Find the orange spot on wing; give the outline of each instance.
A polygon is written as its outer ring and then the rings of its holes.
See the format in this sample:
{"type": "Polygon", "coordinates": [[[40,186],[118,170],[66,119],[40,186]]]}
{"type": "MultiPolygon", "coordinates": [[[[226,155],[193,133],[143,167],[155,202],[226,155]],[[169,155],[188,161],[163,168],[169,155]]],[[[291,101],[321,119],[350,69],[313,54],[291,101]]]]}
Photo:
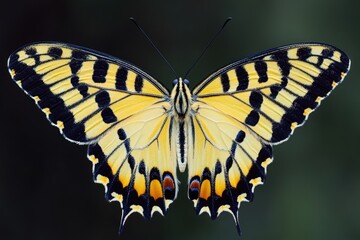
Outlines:
{"type": "Polygon", "coordinates": [[[165,177],[163,181],[163,185],[164,189],[169,188],[173,190],[175,187],[173,180],[169,177],[165,177]]]}
{"type": "Polygon", "coordinates": [[[190,189],[198,189],[199,192],[200,190],[200,183],[197,181],[192,181],[192,183],[190,185],[190,189]]]}
{"type": "Polygon", "coordinates": [[[135,190],[137,191],[138,195],[139,196],[145,193],[146,189],[146,184],[145,177],[143,175],[139,175],[135,180],[134,187],[135,190]]]}
{"type": "Polygon", "coordinates": [[[208,179],[204,180],[201,184],[200,194],[200,198],[202,198],[206,200],[207,200],[209,196],[210,198],[211,192],[211,185],[209,180],[208,179]]]}
{"type": "Polygon", "coordinates": [[[163,193],[161,185],[162,184],[158,181],[160,180],[155,179],[151,181],[150,186],[150,196],[154,198],[155,202],[158,198],[162,198],[163,197],[163,193]]]}
{"type": "Polygon", "coordinates": [[[128,186],[129,185],[131,176],[130,176],[127,174],[120,174],[119,176],[119,180],[121,183],[123,187],[124,188],[128,186]]]}
{"type": "Polygon", "coordinates": [[[215,182],[215,191],[216,195],[221,196],[223,195],[221,194],[225,191],[226,187],[225,179],[224,179],[223,175],[217,175],[215,182]]]}

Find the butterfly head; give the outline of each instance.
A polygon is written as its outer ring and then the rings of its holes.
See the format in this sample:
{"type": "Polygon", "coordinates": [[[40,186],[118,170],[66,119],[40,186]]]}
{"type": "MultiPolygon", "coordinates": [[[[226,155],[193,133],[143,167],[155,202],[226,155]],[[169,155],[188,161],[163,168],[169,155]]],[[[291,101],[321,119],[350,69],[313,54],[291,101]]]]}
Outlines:
{"type": "MultiPolygon", "coordinates": [[[[173,86],[174,86],[179,83],[179,79],[174,79],[173,82],[173,86]]],[[[185,79],[181,81],[183,81],[188,87],[190,82],[188,81],[190,80],[185,79]]]]}
{"type": "Polygon", "coordinates": [[[171,98],[174,110],[179,119],[183,119],[189,114],[191,97],[191,93],[188,86],[190,82],[186,79],[178,78],[180,79],[175,79],[173,82],[173,89],[171,93],[171,98]]]}

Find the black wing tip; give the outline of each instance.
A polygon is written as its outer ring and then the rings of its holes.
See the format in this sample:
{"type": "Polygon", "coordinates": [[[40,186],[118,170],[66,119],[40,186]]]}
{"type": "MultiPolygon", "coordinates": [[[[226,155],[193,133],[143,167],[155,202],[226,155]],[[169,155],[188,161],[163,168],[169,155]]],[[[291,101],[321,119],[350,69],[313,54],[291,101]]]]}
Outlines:
{"type": "Polygon", "coordinates": [[[235,218],[235,222],[238,235],[240,238],[242,235],[242,233],[239,221],[237,215],[235,218]]]}
{"type": "Polygon", "coordinates": [[[9,70],[9,71],[13,69],[14,62],[15,64],[18,60],[19,56],[17,53],[17,51],[13,53],[9,56],[9,57],[7,61],[7,66],[9,70]]]}
{"type": "Polygon", "coordinates": [[[118,233],[119,237],[124,231],[124,225],[122,224],[120,224],[119,228],[118,233]]]}
{"type": "Polygon", "coordinates": [[[125,211],[123,207],[122,211],[120,223],[118,231],[118,235],[121,235],[123,233],[124,229],[125,222],[128,216],[129,211],[125,211]]]}
{"type": "Polygon", "coordinates": [[[123,232],[123,225],[121,225],[119,226],[118,235],[120,236],[123,232]]]}

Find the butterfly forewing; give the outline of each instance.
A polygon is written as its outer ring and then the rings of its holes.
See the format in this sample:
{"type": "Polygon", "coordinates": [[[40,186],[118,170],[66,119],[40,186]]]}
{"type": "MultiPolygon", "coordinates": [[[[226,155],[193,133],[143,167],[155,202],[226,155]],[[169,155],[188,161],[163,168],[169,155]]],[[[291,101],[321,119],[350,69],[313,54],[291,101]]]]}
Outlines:
{"type": "Polygon", "coordinates": [[[286,46],[237,62],[222,68],[199,85],[194,91],[197,101],[214,107],[223,113],[233,117],[246,125],[264,141],[275,144],[285,140],[290,136],[295,128],[302,125],[308,116],[320,103],[344,78],[350,66],[349,58],[340,50],[328,45],[308,43],[286,46]]]}
{"type": "Polygon", "coordinates": [[[147,74],[130,64],[118,59],[87,49],[71,45],[55,43],[40,43],[23,47],[10,56],[8,64],[10,73],[18,85],[29,95],[33,98],[52,124],[58,127],[63,135],[69,140],[81,144],[89,144],[88,157],[93,164],[94,181],[101,183],[106,187],[106,199],[119,201],[123,209],[121,228],[129,214],[137,211],[149,219],[155,211],[165,214],[170,203],[175,199],[177,190],[176,171],[176,163],[170,147],[170,119],[166,113],[170,108],[167,90],[147,74]]]}
{"type": "Polygon", "coordinates": [[[336,48],[325,44],[307,43],[286,46],[271,50],[263,53],[231,64],[219,70],[210,76],[193,90],[193,95],[194,102],[192,108],[194,139],[193,157],[189,160],[189,196],[194,202],[197,212],[208,212],[214,219],[223,211],[228,211],[232,213],[237,223],[237,212],[240,201],[252,201],[254,186],[264,183],[267,165],[272,162],[272,145],[287,140],[295,128],[302,125],[308,116],[333,89],[343,80],[349,69],[350,65],[349,59],[343,52],[336,48]]]}

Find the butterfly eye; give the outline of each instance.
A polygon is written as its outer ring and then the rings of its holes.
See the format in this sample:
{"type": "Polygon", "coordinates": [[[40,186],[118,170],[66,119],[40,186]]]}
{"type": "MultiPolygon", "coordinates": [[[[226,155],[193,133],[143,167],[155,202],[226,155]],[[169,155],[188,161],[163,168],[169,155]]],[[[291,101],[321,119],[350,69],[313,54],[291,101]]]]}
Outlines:
{"type": "Polygon", "coordinates": [[[189,86],[189,82],[190,84],[189,80],[185,79],[184,78],[184,83],[188,86],[189,86]]]}
{"type": "Polygon", "coordinates": [[[173,80],[173,85],[174,87],[177,83],[178,85],[178,79],[174,79],[176,80],[173,80]]]}

